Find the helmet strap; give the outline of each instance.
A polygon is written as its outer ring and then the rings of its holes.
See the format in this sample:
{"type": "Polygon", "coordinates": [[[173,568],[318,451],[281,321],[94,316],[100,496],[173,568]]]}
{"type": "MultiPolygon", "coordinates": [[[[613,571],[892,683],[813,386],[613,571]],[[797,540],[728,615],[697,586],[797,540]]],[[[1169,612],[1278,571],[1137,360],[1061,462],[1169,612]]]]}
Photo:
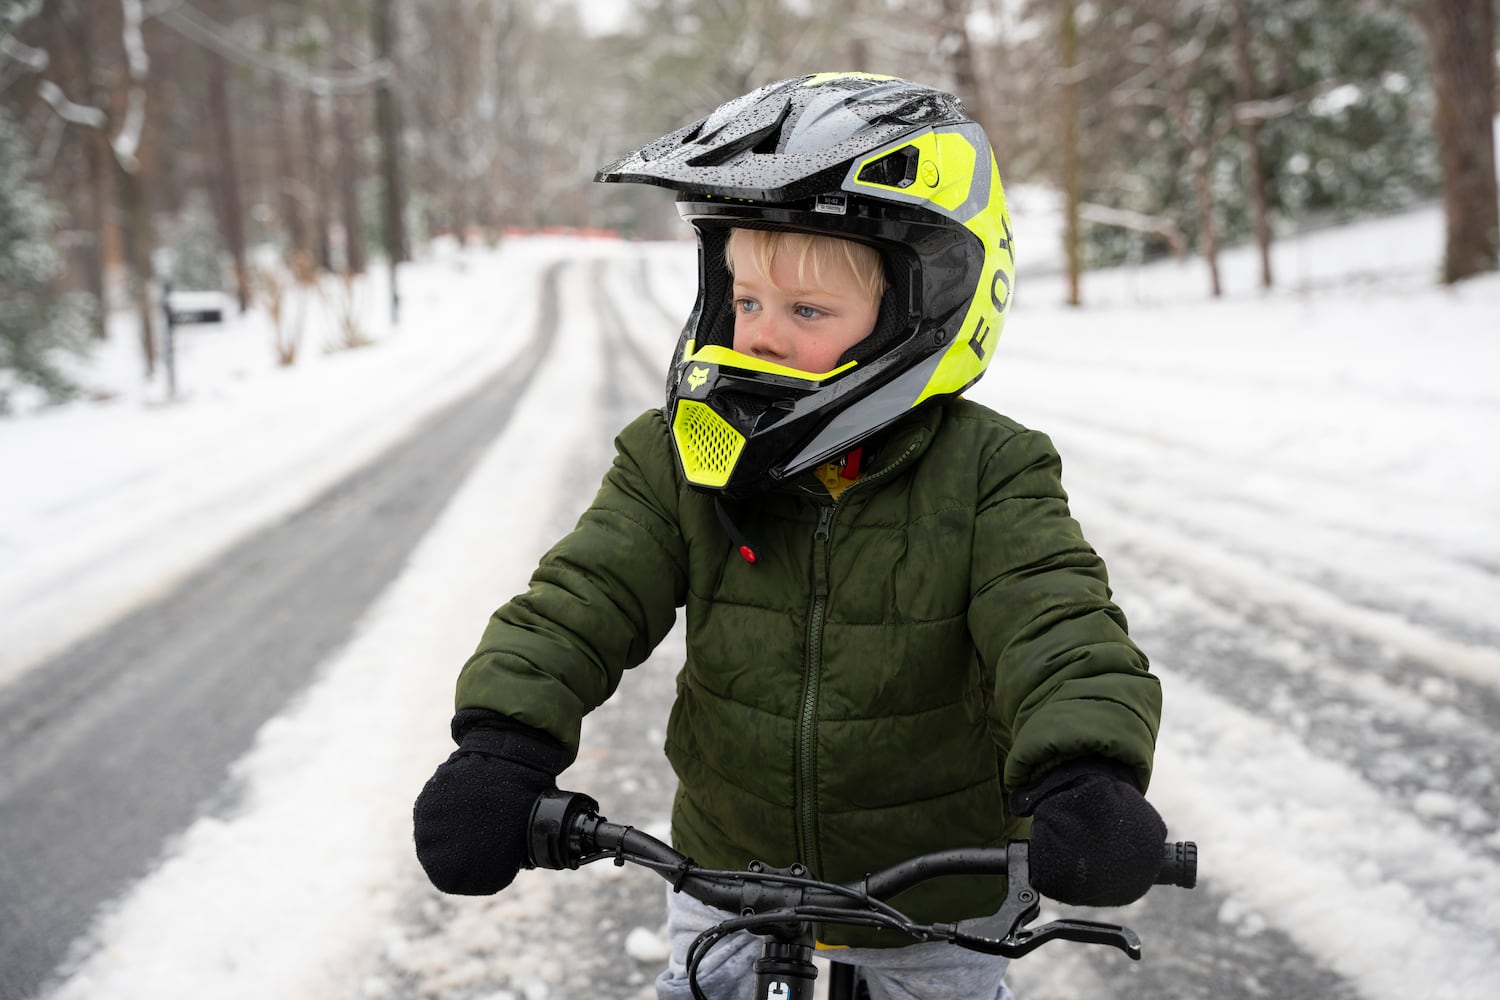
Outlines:
{"type": "Polygon", "coordinates": [[[759,554],[739,529],[730,516],[722,498],[715,495],[713,501],[714,509],[719,520],[741,557],[749,564],[754,565],[758,562],[759,554]]]}

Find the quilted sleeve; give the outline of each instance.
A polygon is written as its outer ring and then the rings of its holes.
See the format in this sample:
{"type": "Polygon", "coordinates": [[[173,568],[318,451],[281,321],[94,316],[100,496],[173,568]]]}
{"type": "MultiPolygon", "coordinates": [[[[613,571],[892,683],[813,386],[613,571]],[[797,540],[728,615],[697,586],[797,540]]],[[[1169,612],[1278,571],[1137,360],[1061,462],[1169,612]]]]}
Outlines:
{"type": "Polygon", "coordinates": [[[543,556],[525,591],[494,612],[475,652],[461,670],[456,690],[456,708],[487,708],[549,733],[576,755],[582,718],[613,694],[625,670],[642,662],[668,632],[685,597],[688,553],[678,525],[678,495],[669,443],[660,411],[651,411],[630,424],[616,439],[616,456],[595,498],[574,529],[543,556]]]}
{"type": "Polygon", "coordinates": [[[1055,765],[1081,756],[1102,755],[1129,767],[1144,791],[1149,779],[1161,709],[1161,690],[1144,654],[1128,636],[1125,617],[1112,600],[1105,567],[1071,515],[1061,480],[1061,461],[1050,440],[1043,433],[1017,428],[993,436],[981,453],[981,499],[976,518],[969,621],[992,692],[991,724],[1006,759],[1004,779],[1007,790],[1019,789],[1055,765]]]}

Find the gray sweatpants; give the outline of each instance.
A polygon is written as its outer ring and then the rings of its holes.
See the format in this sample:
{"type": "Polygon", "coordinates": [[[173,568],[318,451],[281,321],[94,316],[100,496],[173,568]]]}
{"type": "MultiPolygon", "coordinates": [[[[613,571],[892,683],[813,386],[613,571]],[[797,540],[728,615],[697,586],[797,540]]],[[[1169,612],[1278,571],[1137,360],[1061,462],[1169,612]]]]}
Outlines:
{"type": "MultiPolygon", "coordinates": [[[[1008,963],[1007,959],[966,950],[946,943],[933,942],[888,949],[830,949],[819,952],[820,958],[859,965],[869,985],[872,1000],[1014,1000],[1003,979],[1008,963]]],[[[734,915],[709,906],[684,893],[668,890],[669,965],[656,979],[658,1000],[689,1000],[692,996],[685,967],[687,950],[698,934],[734,915]]],[[[711,1000],[753,1000],[753,962],[760,957],[762,938],[747,932],[737,932],[715,944],[699,967],[699,985],[711,1000]]]]}

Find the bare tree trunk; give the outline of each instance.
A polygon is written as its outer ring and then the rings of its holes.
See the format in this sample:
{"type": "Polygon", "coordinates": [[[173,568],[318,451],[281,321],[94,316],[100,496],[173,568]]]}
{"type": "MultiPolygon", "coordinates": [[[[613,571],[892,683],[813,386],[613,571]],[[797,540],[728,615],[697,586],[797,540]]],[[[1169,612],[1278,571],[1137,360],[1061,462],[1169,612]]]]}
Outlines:
{"type": "MultiPolygon", "coordinates": [[[[83,148],[87,183],[76,201],[90,236],[81,253],[84,286],[96,301],[91,320],[93,338],[101,340],[107,336],[108,303],[106,297],[106,254],[108,221],[105,208],[111,201],[109,164],[112,158],[103,131],[90,130],[78,139],[83,148]]],[[[47,14],[52,34],[51,49],[63,56],[60,62],[69,85],[66,89],[79,94],[86,105],[97,106],[101,104],[98,88],[87,69],[93,61],[93,19],[86,15],[79,17],[55,6],[47,14]]]]}
{"type": "MultiPolygon", "coordinates": [[[[341,270],[346,273],[361,274],[366,270],[366,263],[359,195],[361,173],[355,137],[353,104],[357,98],[353,93],[335,93],[331,99],[334,145],[333,185],[336,190],[340,220],[344,235],[344,256],[341,270]]],[[[342,66],[348,49],[347,6],[334,1],[327,4],[326,9],[329,19],[332,65],[342,66]]]]}
{"type": "Polygon", "coordinates": [[[248,310],[250,300],[248,271],[246,261],[244,214],[240,186],[239,160],[235,143],[223,61],[217,53],[207,53],[207,78],[210,119],[212,123],[217,164],[216,174],[219,216],[222,236],[231,258],[236,286],[236,298],[241,312],[248,310]]]}
{"type": "Polygon", "coordinates": [[[868,40],[862,29],[860,14],[860,0],[844,0],[842,14],[845,23],[850,28],[845,34],[845,39],[848,46],[848,65],[850,70],[860,72],[870,71],[868,40]]]}
{"type": "Polygon", "coordinates": [[[1079,149],[1078,104],[1077,29],[1074,0],[1062,0],[1059,24],[1059,48],[1062,77],[1060,89],[1061,101],[1060,139],[1062,146],[1062,181],[1064,197],[1064,222],[1063,239],[1068,278],[1067,305],[1081,306],[1082,241],[1080,219],[1080,208],[1082,199],[1079,149]]]}
{"type": "Polygon", "coordinates": [[[1500,209],[1497,204],[1493,124],[1495,109],[1495,24],[1492,0],[1423,0],[1422,19],[1428,38],[1436,103],[1435,128],[1441,149],[1446,235],[1443,280],[1448,284],[1496,267],[1500,259],[1500,209]]]}
{"type": "MultiPolygon", "coordinates": [[[[273,132],[275,136],[275,158],[280,221],[284,229],[292,256],[301,256],[312,252],[302,194],[309,187],[301,178],[305,172],[297,170],[295,112],[280,74],[272,73],[269,80],[272,103],[276,116],[273,132]]],[[[266,26],[266,50],[276,52],[278,28],[273,7],[266,26]]],[[[311,98],[299,95],[304,103],[311,98]]]]}
{"type": "Polygon", "coordinates": [[[95,300],[92,321],[94,338],[102,340],[107,336],[108,299],[105,276],[107,221],[104,206],[110,202],[109,155],[102,132],[83,137],[89,185],[82,199],[90,237],[85,253],[86,287],[95,300]]]}
{"type": "MultiPolygon", "coordinates": [[[[1251,213],[1252,230],[1260,258],[1262,288],[1269,289],[1274,285],[1270,253],[1271,235],[1267,203],[1266,174],[1260,142],[1261,123],[1258,118],[1248,117],[1241,122],[1240,128],[1245,150],[1251,213]]],[[[1237,102],[1247,104],[1258,99],[1250,45],[1249,16],[1246,0],[1233,0],[1232,25],[1235,56],[1237,102]]]]}
{"type": "Polygon", "coordinates": [[[1189,159],[1195,201],[1199,222],[1199,249],[1209,269],[1211,295],[1216,298],[1223,296],[1218,257],[1218,239],[1215,218],[1216,206],[1211,183],[1212,147],[1195,143],[1190,150],[1189,159]]]}
{"type": "MultiPolygon", "coordinates": [[[[292,116],[296,113],[289,105],[284,89],[279,82],[273,85],[273,101],[280,113],[274,130],[277,136],[276,151],[278,197],[280,212],[291,252],[297,255],[311,254],[312,250],[308,220],[310,206],[305,203],[312,188],[296,168],[297,157],[294,152],[297,132],[292,116]]],[[[300,95],[300,99],[304,104],[309,99],[300,95]]]]}
{"type": "MultiPolygon", "coordinates": [[[[456,237],[461,243],[465,241],[465,231],[469,222],[474,216],[474,181],[464,164],[463,137],[459,130],[449,127],[443,130],[444,144],[448,151],[446,170],[440,173],[432,169],[437,158],[429,157],[429,190],[446,191],[447,218],[442,220],[441,226],[451,227],[456,237]]],[[[433,226],[429,221],[428,228],[429,232],[433,231],[433,226]]]]}
{"type": "Polygon", "coordinates": [[[358,193],[359,177],[349,104],[353,98],[342,94],[333,99],[333,112],[336,149],[335,164],[336,185],[338,189],[341,219],[345,239],[344,272],[362,274],[366,267],[358,193]]]}
{"type": "Polygon", "coordinates": [[[142,30],[143,8],[129,5],[121,1],[122,22],[121,41],[127,69],[123,94],[124,111],[117,131],[112,124],[107,124],[115,166],[116,190],[120,200],[125,253],[132,291],[140,321],[140,333],[145,371],[148,377],[155,374],[157,314],[152,298],[154,236],[144,176],[146,169],[142,141],[147,132],[149,107],[147,87],[150,65],[142,30]]]}
{"type": "Polygon", "coordinates": [[[132,295],[140,322],[140,334],[145,373],[149,377],[155,374],[156,354],[156,311],[153,305],[150,286],[152,274],[151,251],[154,241],[151,229],[145,187],[139,169],[128,170],[115,159],[115,180],[120,203],[122,239],[132,295]]]}
{"type": "Polygon", "coordinates": [[[377,55],[387,63],[387,72],[379,84],[375,96],[377,129],[380,138],[382,155],[384,233],[387,254],[392,265],[409,260],[408,245],[402,213],[403,198],[398,118],[393,90],[392,43],[390,0],[375,0],[372,21],[373,39],[377,55]]]}
{"type": "Polygon", "coordinates": [[[1219,246],[1215,219],[1216,209],[1211,176],[1215,149],[1219,139],[1226,135],[1233,121],[1221,122],[1211,133],[1195,122],[1189,105],[1187,71],[1192,59],[1184,54],[1163,52],[1162,58],[1170,61],[1172,68],[1168,75],[1166,97],[1168,110],[1188,149],[1188,162],[1198,223],[1198,248],[1209,270],[1211,295],[1217,299],[1223,295],[1218,256],[1219,246]]]}
{"type": "Polygon", "coordinates": [[[955,91],[965,104],[971,118],[984,126],[986,122],[986,101],[975,69],[971,42],[967,28],[967,19],[971,9],[971,0],[942,0],[943,20],[942,30],[945,37],[946,47],[950,48],[955,91]]]}
{"type": "Polygon", "coordinates": [[[333,271],[331,236],[332,221],[329,206],[331,202],[325,158],[324,119],[321,109],[322,99],[314,95],[306,95],[303,102],[303,125],[307,163],[313,198],[311,215],[315,226],[315,244],[316,258],[322,270],[333,271]]]}

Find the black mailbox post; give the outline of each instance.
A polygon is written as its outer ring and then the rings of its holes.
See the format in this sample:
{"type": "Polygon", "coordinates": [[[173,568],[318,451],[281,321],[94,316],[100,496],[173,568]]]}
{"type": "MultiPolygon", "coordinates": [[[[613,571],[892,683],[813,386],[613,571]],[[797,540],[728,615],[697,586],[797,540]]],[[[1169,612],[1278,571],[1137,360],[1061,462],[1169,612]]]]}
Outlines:
{"type": "Polygon", "coordinates": [[[164,359],[167,375],[169,399],[176,397],[175,348],[175,326],[187,324],[220,324],[224,318],[224,307],[222,301],[216,302],[201,301],[184,303],[181,308],[174,304],[171,281],[164,281],[163,286],[163,306],[165,317],[165,332],[164,359]]]}

